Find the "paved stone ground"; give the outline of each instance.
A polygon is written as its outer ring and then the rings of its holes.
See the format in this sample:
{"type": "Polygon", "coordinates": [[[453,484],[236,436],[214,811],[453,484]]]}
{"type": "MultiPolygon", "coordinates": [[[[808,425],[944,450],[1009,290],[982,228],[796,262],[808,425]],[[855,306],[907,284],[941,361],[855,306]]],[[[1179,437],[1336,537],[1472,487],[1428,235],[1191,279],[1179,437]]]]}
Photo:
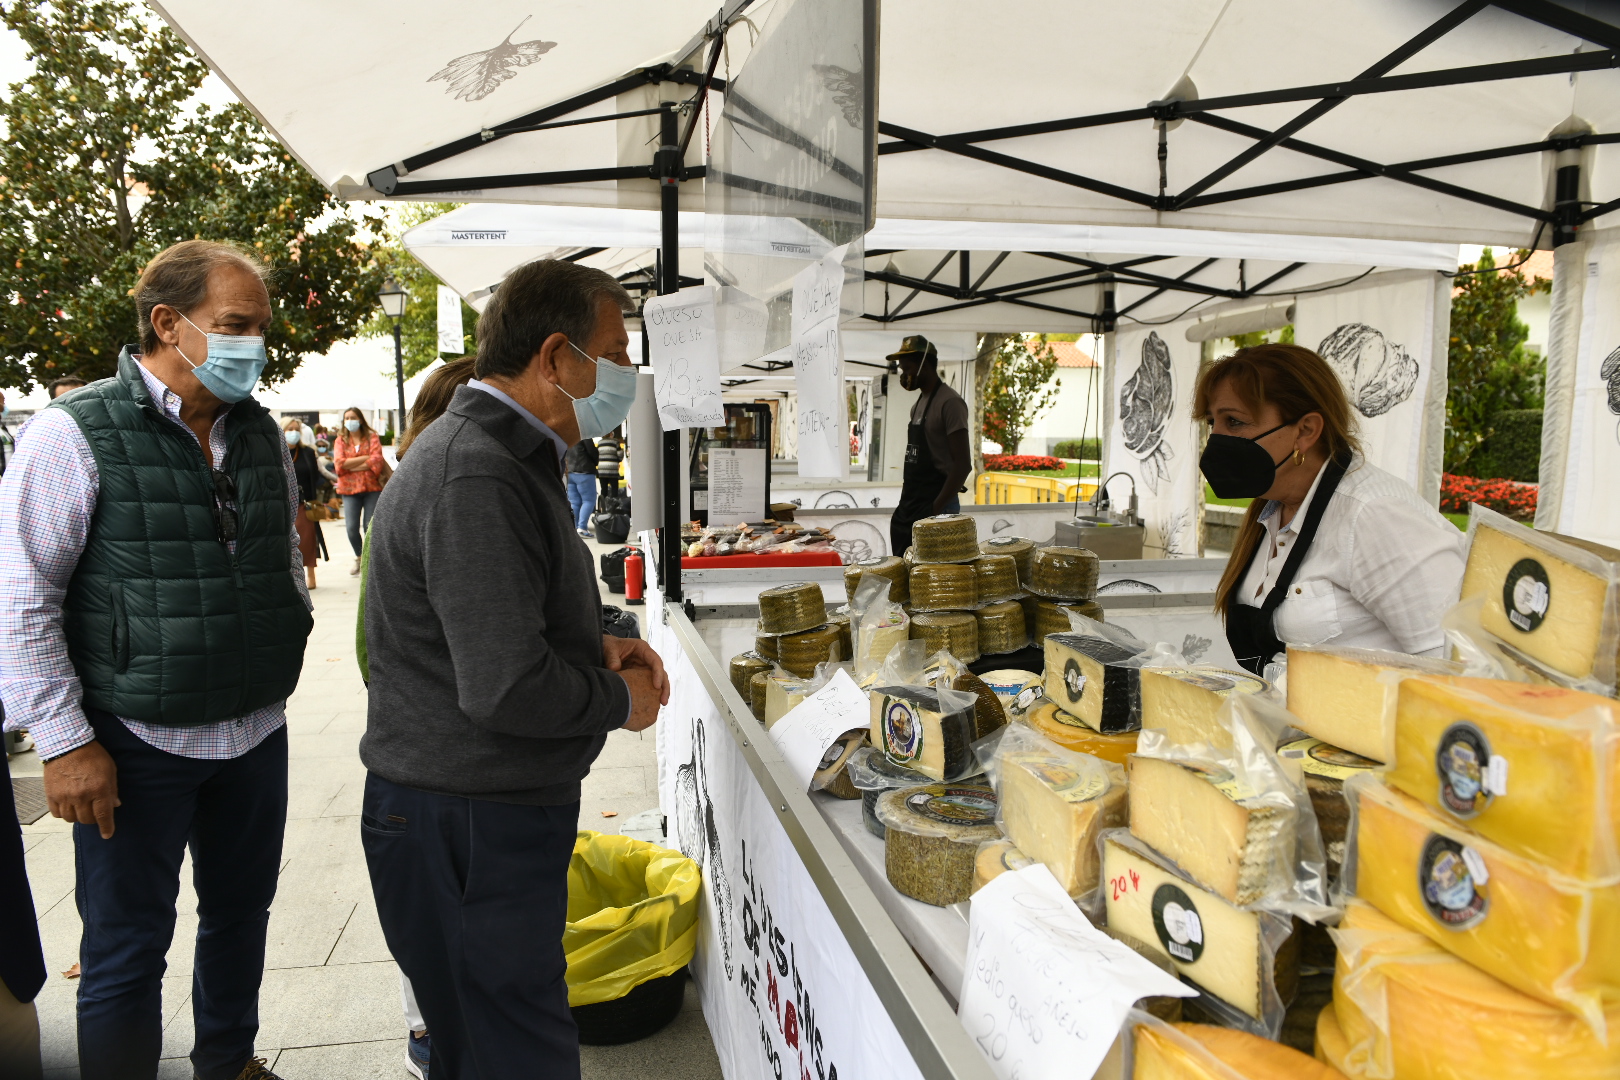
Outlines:
{"type": "MultiPolygon", "coordinates": [[[[358,819],[365,773],[356,748],[365,724],[366,693],[353,656],[358,588],[344,556],[320,565],[314,624],[300,686],[289,703],[290,801],[280,885],[271,915],[257,1050],[285,1080],[403,1076],[405,1038],[398,973],[380,932],[361,846],[358,819]]],[[[49,975],[38,1001],[47,1078],[78,1077],[74,1016],[75,982],[61,975],[76,962],[81,926],[74,902],[74,858],[70,827],[49,815],[22,830],[49,975]]],[[[667,1029],[650,1039],[620,1047],[583,1047],[586,1080],[638,1080],[656,1073],[666,1080],[718,1080],[721,1070],[690,983],[684,1011],[667,1029]]],[[[580,827],[619,832],[634,816],[657,807],[654,733],[614,732],[584,787],[580,827]]],[[[188,870],[183,872],[177,925],[164,986],[165,1037],[160,1080],[189,1080],[191,958],[197,923],[188,870]]],[[[12,775],[37,775],[42,769],[32,752],[11,757],[12,775]]],[[[328,547],[338,557],[348,550],[340,521],[325,524],[328,547]]]]}

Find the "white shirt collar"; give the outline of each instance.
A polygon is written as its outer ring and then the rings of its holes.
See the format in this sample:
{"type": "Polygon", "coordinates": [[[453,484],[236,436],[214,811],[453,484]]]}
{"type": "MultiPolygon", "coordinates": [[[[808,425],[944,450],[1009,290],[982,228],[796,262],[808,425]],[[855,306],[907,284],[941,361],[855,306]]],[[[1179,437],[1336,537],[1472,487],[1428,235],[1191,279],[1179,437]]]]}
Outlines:
{"type": "MultiPolygon", "coordinates": [[[[1325,462],[1314,479],[1300,507],[1288,524],[1277,528],[1277,532],[1297,531],[1297,527],[1302,521],[1305,514],[1308,510],[1326,471],[1325,462]]],[[[1267,522],[1281,509],[1282,503],[1277,500],[1269,500],[1257,519],[1261,522],[1267,522]]]]}
{"type": "Polygon", "coordinates": [[[471,388],[484,392],[502,402],[512,409],[526,422],[552,440],[555,445],[559,463],[563,459],[569,448],[566,442],[546,424],[506,393],[487,383],[477,379],[471,379],[466,385],[471,388]]]}

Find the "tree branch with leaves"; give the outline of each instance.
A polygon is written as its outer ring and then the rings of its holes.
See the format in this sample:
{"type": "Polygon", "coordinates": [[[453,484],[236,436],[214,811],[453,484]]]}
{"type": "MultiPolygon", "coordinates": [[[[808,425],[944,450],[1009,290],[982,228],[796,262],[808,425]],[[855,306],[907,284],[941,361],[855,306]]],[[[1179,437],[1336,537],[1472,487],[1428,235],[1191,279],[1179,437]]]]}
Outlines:
{"type": "Polygon", "coordinates": [[[984,437],[1000,444],[1005,453],[1014,454],[1028,429],[1056,400],[1059,388],[1053,378],[1057,369],[1057,354],[1043,335],[1033,339],[1015,335],[1005,338],[996,348],[984,386],[982,432],[984,437]]]}
{"type": "MultiPolygon", "coordinates": [[[[1517,317],[1517,301],[1551,286],[1546,278],[1527,279],[1519,268],[1496,270],[1492,249],[1486,248],[1477,264],[1461,266],[1460,271],[1481,271],[1458,279],[1452,302],[1448,355],[1447,422],[1445,441],[1445,472],[1468,475],[1470,459],[1491,432],[1492,418],[1503,410],[1542,409],[1545,360],[1524,347],[1529,328],[1517,317]]],[[[1522,258],[1529,253],[1519,251],[1515,258],[1522,258]]]]}

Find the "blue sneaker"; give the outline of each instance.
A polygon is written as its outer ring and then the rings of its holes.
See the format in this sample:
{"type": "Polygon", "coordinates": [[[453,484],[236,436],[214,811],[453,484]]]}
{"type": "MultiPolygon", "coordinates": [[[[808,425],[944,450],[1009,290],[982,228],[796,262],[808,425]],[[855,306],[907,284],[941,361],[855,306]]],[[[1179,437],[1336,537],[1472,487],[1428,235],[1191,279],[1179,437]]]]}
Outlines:
{"type": "Polygon", "coordinates": [[[410,1031],[408,1040],[406,1064],[407,1071],[420,1080],[428,1080],[431,1044],[431,1035],[424,1033],[420,1035],[410,1031]]]}

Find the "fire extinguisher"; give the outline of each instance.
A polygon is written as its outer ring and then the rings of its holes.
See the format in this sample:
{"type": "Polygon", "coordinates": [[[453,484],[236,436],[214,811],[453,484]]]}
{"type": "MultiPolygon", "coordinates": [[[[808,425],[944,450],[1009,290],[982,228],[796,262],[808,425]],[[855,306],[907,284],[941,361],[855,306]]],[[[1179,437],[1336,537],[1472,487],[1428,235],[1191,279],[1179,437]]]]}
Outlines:
{"type": "Polygon", "coordinates": [[[644,605],[644,566],[642,557],[638,550],[632,549],[625,559],[623,564],[625,585],[626,603],[630,605],[644,605]]]}

